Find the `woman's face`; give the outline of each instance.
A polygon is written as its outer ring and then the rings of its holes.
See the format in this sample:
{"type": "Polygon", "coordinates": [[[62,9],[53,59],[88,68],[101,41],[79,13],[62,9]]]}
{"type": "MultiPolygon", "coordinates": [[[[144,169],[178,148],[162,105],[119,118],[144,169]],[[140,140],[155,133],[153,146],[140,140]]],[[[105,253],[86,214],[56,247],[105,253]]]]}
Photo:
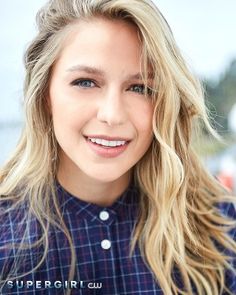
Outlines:
{"type": "Polygon", "coordinates": [[[140,76],[141,45],[137,35],[136,28],[132,25],[122,21],[113,21],[96,18],[87,22],[82,21],[74,25],[59,57],[53,69],[49,91],[49,96],[54,127],[56,137],[60,147],[60,159],[59,170],[67,171],[69,178],[73,170],[73,177],[80,176],[102,182],[110,182],[122,177],[127,177],[131,168],[140,160],[150,146],[153,137],[152,128],[153,105],[150,97],[143,95],[143,83],[140,76]]]}

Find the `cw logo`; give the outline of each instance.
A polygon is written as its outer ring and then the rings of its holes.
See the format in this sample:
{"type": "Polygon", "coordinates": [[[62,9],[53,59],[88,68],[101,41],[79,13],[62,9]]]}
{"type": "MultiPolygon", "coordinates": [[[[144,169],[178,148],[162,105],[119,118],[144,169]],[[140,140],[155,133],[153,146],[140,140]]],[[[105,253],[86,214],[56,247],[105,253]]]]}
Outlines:
{"type": "Polygon", "coordinates": [[[95,283],[92,282],[88,283],[88,288],[93,289],[98,289],[102,288],[102,283],[95,283]]]}

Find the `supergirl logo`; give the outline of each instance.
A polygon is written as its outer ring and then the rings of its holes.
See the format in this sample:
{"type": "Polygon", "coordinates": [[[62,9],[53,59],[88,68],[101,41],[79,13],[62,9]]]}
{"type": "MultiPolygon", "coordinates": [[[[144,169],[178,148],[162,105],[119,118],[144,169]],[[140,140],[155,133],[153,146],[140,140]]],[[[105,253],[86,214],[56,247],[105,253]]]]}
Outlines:
{"type": "Polygon", "coordinates": [[[33,289],[31,288],[38,289],[47,289],[51,288],[60,289],[81,289],[85,288],[94,289],[101,289],[102,287],[102,283],[100,282],[94,282],[74,281],[49,281],[51,280],[43,281],[38,280],[34,281],[28,280],[27,281],[19,280],[14,281],[8,280],[6,283],[6,287],[9,289],[17,288],[18,289],[33,289]]]}

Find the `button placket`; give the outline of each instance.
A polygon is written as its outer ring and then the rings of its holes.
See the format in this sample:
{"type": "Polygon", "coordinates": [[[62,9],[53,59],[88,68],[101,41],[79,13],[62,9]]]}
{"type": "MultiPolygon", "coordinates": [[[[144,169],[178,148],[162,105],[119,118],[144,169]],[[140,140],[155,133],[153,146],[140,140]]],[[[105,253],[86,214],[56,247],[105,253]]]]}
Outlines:
{"type": "Polygon", "coordinates": [[[101,247],[106,250],[110,249],[111,248],[111,244],[110,240],[106,239],[104,239],[101,243],[101,247]]]}
{"type": "MultiPolygon", "coordinates": [[[[110,215],[108,211],[103,210],[103,211],[100,212],[99,215],[100,220],[105,221],[107,221],[109,219],[110,215]]],[[[111,244],[110,240],[106,239],[105,239],[101,241],[101,247],[105,250],[107,250],[111,248],[111,244]]]]}
{"type": "Polygon", "coordinates": [[[105,221],[109,219],[109,213],[106,211],[101,211],[99,215],[99,218],[103,221],[105,221]]]}

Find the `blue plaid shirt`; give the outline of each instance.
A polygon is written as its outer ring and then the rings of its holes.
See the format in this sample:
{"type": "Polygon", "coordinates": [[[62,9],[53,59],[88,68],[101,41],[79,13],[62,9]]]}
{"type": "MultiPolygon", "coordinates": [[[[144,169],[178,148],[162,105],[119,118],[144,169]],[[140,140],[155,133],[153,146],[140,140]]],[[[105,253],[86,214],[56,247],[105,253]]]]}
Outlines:
{"type": "MultiPolygon", "coordinates": [[[[55,227],[51,227],[49,234],[49,249],[46,259],[38,269],[16,281],[8,281],[0,294],[35,294],[58,295],[66,294],[66,290],[70,287],[73,294],[92,295],[90,294],[115,295],[142,294],[159,295],[163,293],[143,260],[137,245],[133,257],[129,258],[130,237],[137,217],[139,198],[138,190],[131,185],[118,199],[114,204],[106,208],[80,200],[64,190],[61,186],[57,184],[58,195],[64,220],[72,236],[77,257],[77,267],[75,279],[71,283],[67,281],[69,276],[70,256],[69,244],[63,233],[55,227]]],[[[26,221],[18,208],[18,213],[10,212],[1,220],[0,241],[0,246],[20,241],[23,231],[27,228],[26,241],[32,243],[40,237],[41,233],[34,217],[26,221]]],[[[32,250],[25,250],[24,257],[16,274],[31,270],[39,260],[43,249],[39,247],[32,250]]],[[[11,250],[3,247],[0,251],[0,271],[3,270],[3,279],[6,275],[9,268],[13,266],[14,260],[17,256],[16,247],[11,250]]],[[[236,279],[231,272],[226,273],[227,285],[236,295],[236,279]]],[[[224,207],[224,212],[231,215],[235,213],[232,206],[224,207]]],[[[21,208],[23,212],[27,208],[21,208]]]]}

